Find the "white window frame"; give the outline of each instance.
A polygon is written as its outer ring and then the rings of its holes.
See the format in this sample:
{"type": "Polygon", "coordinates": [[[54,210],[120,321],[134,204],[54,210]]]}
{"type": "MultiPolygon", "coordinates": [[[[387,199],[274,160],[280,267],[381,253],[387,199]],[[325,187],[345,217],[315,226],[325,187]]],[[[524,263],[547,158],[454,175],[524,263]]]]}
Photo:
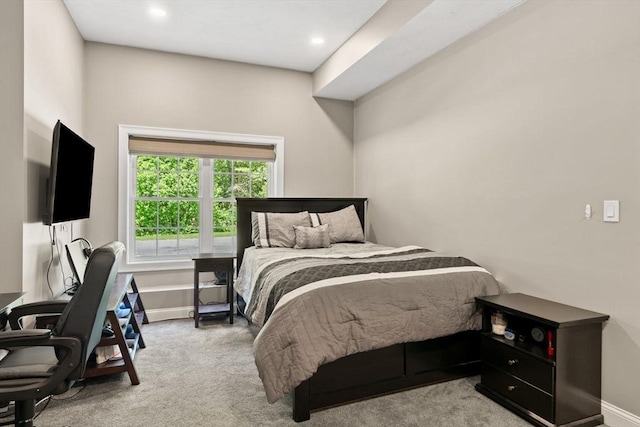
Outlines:
{"type": "MultiPolygon", "coordinates": [[[[133,157],[129,152],[128,146],[130,136],[157,138],[224,142],[229,143],[260,145],[271,145],[275,147],[276,158],[274,162],[269,164],[268,172],[271,178],[269,182],[268,193],[271,197],[283,197],[284,191],[284,137],[191,130],[151,127],[130,125],[119,125],[118,134],[118,240],[124,243],[127,248],[132,247],[135,235],[131,212],[133,198],[129,191],[132,187],[134,170],[133,157]]],[[[192,260],[134,260],[133,251],[126,251],[126,255],[120,267],[120,271],[127,272],[190,269],[194,268],[192,260]]]]}

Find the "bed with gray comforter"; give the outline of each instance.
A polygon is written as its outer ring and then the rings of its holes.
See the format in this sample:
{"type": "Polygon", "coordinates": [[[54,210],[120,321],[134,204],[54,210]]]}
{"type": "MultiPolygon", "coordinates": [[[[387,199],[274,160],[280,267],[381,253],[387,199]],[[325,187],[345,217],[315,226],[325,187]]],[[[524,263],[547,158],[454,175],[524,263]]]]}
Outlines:
{"type": "Polygon", "coordinates": [[[286,248],[247,248],[234,288],[246,300],[245,314],[250,323],[260,328],[254,343],[255,361],[269,402],[273,403],[314,375],[320,366],[350,355],[391,346],[395,344],[416,342],[451,335],[460,332],[480,329],[481,323],[474,297],[502,293],[500,285],[488,271],[467,258],[438,253],[416,246],[393,248],[366,242],[333,244],[328,248],[306,250],[286,248]]]}

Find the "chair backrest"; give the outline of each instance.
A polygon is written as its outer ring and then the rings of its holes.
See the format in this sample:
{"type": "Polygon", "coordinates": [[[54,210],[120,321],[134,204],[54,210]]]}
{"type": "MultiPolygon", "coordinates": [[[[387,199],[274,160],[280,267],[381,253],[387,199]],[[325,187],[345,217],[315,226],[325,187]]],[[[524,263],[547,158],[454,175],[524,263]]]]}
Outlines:
{"type": "Polygon", "coordinates": [[[65,308],[53,330],[53,335],[67,337],[76,337],[82,341],[82,362],[69,378],[74,379],[82,378],[89,357],[101,338],[109,300],[118,270],[120,259],[125,249],[122,243],[114,241],[95,249],[91,254],[88,260],[84,277],[84,281],[65,308]]]}

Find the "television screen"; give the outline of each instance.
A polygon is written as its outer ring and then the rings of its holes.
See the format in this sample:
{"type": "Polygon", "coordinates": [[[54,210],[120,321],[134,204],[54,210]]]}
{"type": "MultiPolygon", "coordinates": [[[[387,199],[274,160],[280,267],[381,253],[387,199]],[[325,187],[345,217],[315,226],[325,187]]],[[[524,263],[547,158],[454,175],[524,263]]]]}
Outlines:
{"type": "Polygon", "coordinates": [[[58,120],[53,131],[50,171],[49,175],[46,208],[43,222],[48,225],[75,220],[88,218],[90,214],[94,157],[95,151],[94,147],[58,120]]]}

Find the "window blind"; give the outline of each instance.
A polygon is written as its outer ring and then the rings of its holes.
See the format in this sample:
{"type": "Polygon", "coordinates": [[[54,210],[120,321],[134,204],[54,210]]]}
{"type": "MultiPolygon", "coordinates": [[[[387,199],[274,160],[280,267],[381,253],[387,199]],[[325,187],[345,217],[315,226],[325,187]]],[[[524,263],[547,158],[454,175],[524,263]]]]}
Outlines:
{"type": "Polygon", "coordinates": [[[195,157],[208,158],[219,158],[236,160],[275,161],[275,146],[267,144],[263,145],[252,144],[230,143],[211,141],[166,139],[132,136],[129,139],[128,147],[131,154],[169,156],[195,157]]]}

